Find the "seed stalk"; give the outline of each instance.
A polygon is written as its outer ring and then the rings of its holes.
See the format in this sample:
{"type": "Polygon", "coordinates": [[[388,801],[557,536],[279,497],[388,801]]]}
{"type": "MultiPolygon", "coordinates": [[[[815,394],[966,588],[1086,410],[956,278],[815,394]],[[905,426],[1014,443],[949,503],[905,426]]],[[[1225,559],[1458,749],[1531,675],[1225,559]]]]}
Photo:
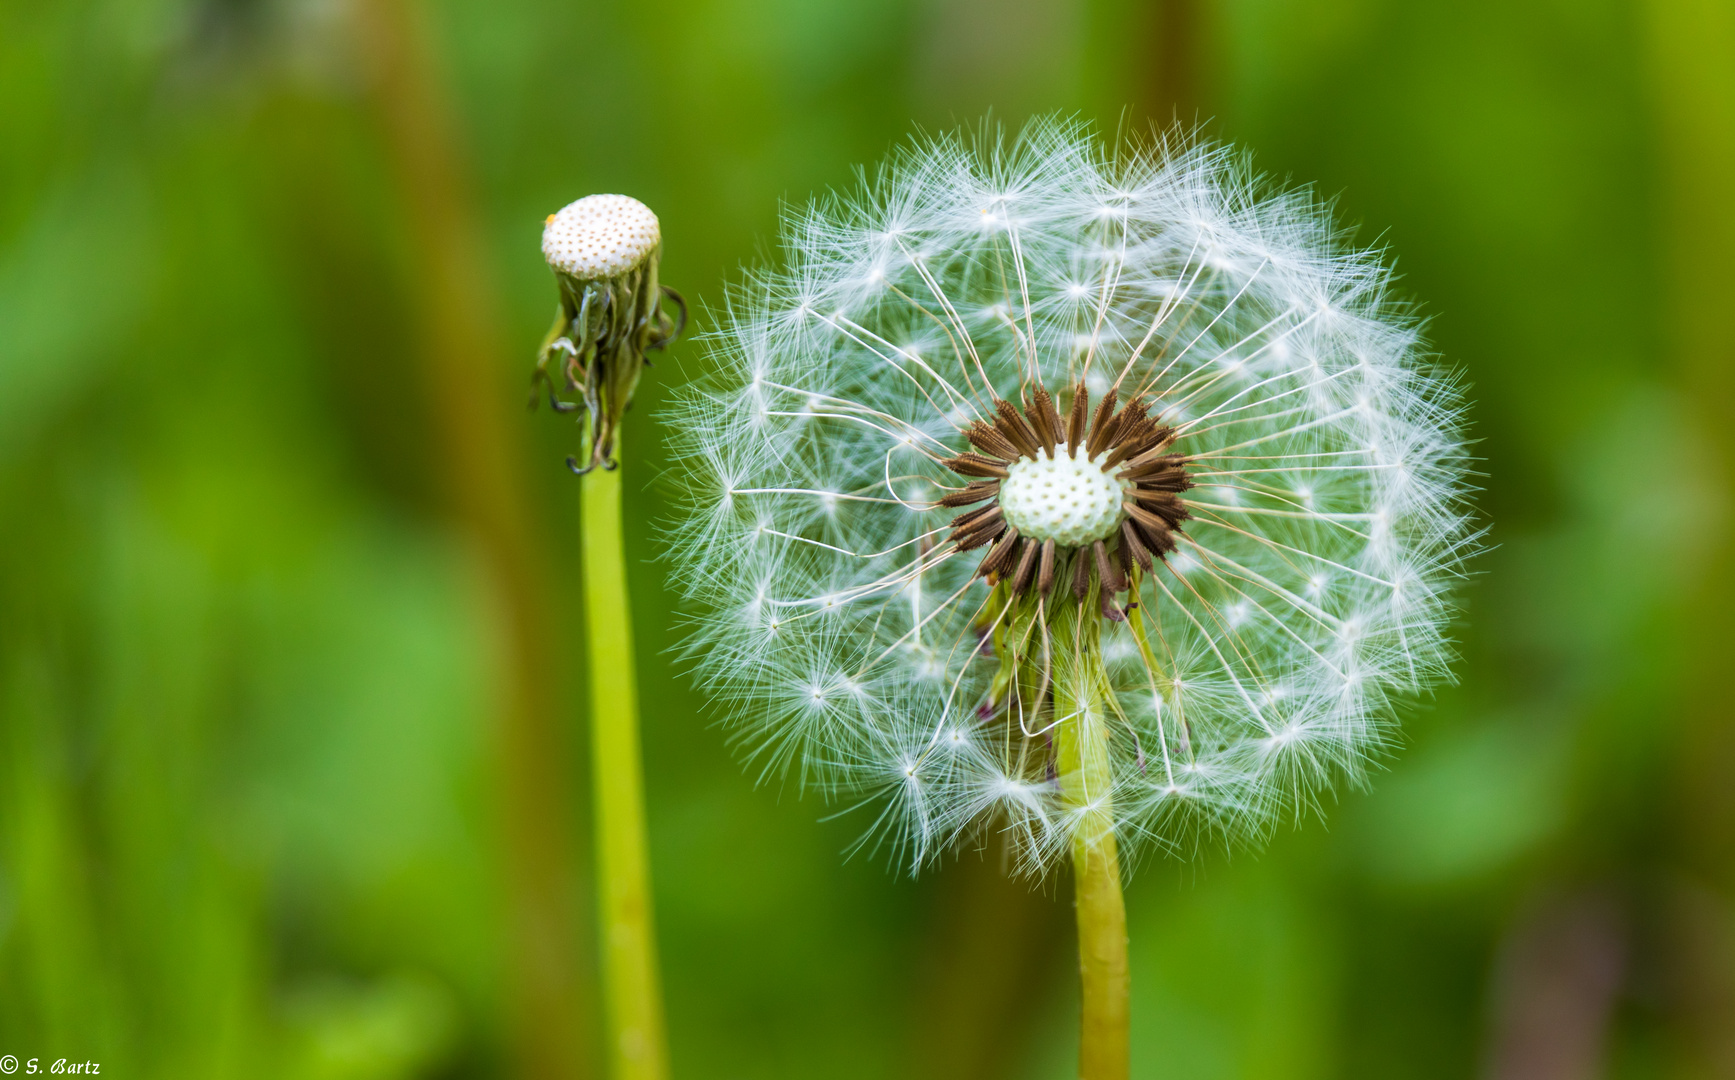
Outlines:
{"type": "Polygon", "coordinates": [[[598,918],[607,1032],[606,1055],[612,1080],[665,1080],[669,1072],[654,932],[634,654],[625,568],[621,513],[621,469],[596,468],[581,477],[582,561],[591,704],[591,738],[598,889],[598,918]]]}
{"type": "Polygon", "coordinates": [[[1129,973],[1125,908],[1116,847],[1109,740],[1109,714],[1101,698],[1099,620],[1073,613],[1055,620],[1055,638],[1059,645],[1054,690],[1059,781],[1067,803],[1076,815],[1071,839],[1082,998],[1079,1080],[1129,1080],[1129,973]]]}

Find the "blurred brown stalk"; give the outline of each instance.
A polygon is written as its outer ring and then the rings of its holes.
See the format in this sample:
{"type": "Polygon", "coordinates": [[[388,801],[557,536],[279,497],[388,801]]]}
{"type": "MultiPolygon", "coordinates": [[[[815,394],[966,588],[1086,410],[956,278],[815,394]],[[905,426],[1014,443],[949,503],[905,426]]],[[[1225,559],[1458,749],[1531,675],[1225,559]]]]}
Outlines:
{"type": "Polygon", "coordinates": [[[553,669],[552,616],[544,599],[544,564],[523,484],[522,457],[510,420],[519,405],[497,378],[504,350],[475,211],[417,0],[358,0],[360,40],[394,167],[418,275],[413,294],[420,307],[417,344],[427,364],[430,396],[456,512],[470,533],[486,572],[503,633],[496,716],[510,928],[510,1011],[520,1074],[535,1080],[564,1080],[590,1073],[588,989],[578,973],[577,875],[564,742],[546,676],[553,669]]]}
{"type": "Polygon", "coordinates": [[[1151,51],[1154,61],[1142,80],[1143,104],[1150,120],[1162,127],[1174,123],[1191,124],[1202,119],[1200,91],[1201,43],[1201,13],[1198,0],[1156,0],[1154,5],[1156,29],[1154,47],[1151,51]]]}
{"type": "Polygon", "coordinates": [[[989,1080],[1010,1075],[1035,1044],[1030,1016],[1042,1014],[1053,1000],[1064,997],[1053,990],[1077,976],[1071,912],[1053,894],[1071,895],[1067,883],[1040,886],[1016,875],[1005,847],[996,841],[985,851],[963,852],[956,864],[944,867],[929,924],[911,1017],[911,1061],[919,1063],[913,1075],[934,1080],[989,1080]]]}

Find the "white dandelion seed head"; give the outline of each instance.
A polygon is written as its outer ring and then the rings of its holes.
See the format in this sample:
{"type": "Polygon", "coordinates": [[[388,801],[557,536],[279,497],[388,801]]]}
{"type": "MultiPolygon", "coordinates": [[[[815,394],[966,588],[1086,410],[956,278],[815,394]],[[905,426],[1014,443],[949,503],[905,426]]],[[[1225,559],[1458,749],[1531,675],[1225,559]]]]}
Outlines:
{"type": "Polygon", "coordinates": [[[547,263],[556,270],[584,280],[597,280],[622,275],[644,261],[660,244],[660,229],[657,217],[645,204],[629,196],[614,194],[595,194],[579,199],[547,218],[541,245],[547,263]]]}
{"type": "Polygon", "coordinates": [[[1110,154],[1077,124],[1040,120],[1015,138],[943,136],[901,150],[857,189],[792,212],[784,226],[785,266],[748,276],[711,339],[716,375],[676,407],[687,508],[667,537],[693,607],[693,665],[749,753],[852,805],[882,799],[871,835],[913,868],[988,828],[1011,839],[1033,872],[1066,855],[1072,822],[1110,806],[1125,853],[1196,851],[1201,834],[1256,838],[1277,818],[1311,807],[1325,786],[1355,779],[1387,739],[1394,701],[1446,677],[1452,585],[1476,542],[1468,523],[1460,401],[1454,381],[1427,360],[1378,253],[1352,249],[1312,194],[1272,188],[1231,148],[1173,137],[1141,152],[1110,154]],[[1046,663],[1057,680],[1087,662],[1108,697],[1087,713],[1106,733],[1111,783],[1081,802],[1057,768],[1056,724],[1075,723],[1006,665],[1046,663]],[[1082,386],[1087,414],[1112,394],[1116,409],[1099,439],[1068,413],[1082,386]],[[1034,630],[1063,609],[1090,634],[1045,643],[1034,630]]]}

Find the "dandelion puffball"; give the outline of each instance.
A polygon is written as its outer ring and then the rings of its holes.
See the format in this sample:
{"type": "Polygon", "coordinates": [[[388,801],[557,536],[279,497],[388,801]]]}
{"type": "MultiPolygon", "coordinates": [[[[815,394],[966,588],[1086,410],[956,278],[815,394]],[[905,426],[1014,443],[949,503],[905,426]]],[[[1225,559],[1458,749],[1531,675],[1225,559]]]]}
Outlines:
{"type": "Polygon", "coordinates": [[[999,831],[1039,870],[1063,854],[1080,815],[1112,806],[1113,830],[1124,847],[1187,848],[1202,834],[1254,835],[1334,782],[1355,779],[1386,738],[1393,699],[1445,677],[1450,588],[1470,547],[1458,391],[1423,355],[1414,321],[1388,297],[1390,274],[1376,253],[1349,248],[1314,195],[1271,188],[1230,148],[1181,140],[1110,156],[1081,128],[1047,120],[1014,139],[939,137],[902,151],[852,193],[825,198],[785,220],[783,268],[755,273],[734,294],[712,343],[717,372],[676,408],[687,510],[671,532],[673,561],[695,606],[692,652],[699,674],[762,769],[877,809],[872,830],[915,867],[956,842],[999,831]],[[1055,733],[1085,713],[1100,721],[1109,785],[1082,804],[1055,733]]]}
{"type": "Polygon", "coordinates": [[[645,204],[629,196],[614,194],[595,194],[574,201],[547,219],[541,244],[545,258],[552,268],[583,280],[611,278],[633,269],[657,249],[661,239],[658,218],[645,204]]]}

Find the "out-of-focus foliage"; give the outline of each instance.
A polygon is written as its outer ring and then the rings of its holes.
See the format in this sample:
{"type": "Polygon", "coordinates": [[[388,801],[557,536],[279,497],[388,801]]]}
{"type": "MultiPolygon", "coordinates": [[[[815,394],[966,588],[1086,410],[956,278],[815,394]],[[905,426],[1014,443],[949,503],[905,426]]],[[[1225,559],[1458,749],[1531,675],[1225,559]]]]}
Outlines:
{"type": "MultiPolygon", "coordinates": [[[[1404,0],[901,0],[655,0],[626,6],[532,0],[429,0],[428,9],[512,341],[500,385],[521,386],[555,294],[536,245],[543,216],[581,193],[627,191],[662,215],[666,280],[713,304],[738,264],[768,254],[778,202],[843,182],[914,127],[1073,109],[1111,130],[1172,114],[1152,63],[1160,40],[1185,28],[1199,113],[1273,172],[1316,181],[1365,239],[1389,242],[1441,352],[1471,379],[1493,543],[1467,593],[1460,686],[1417,706],[1390,769],[1258,852],[1141,866],[1130,893],[1138,1074],[1220,1078],[1526,1076],[1735,1077],[1735,874],[1728,662],[1729,354],[1705,298],[1732,294],[1730,206],[1707,196],[1735,174],[1735,16],[1717,0],[1415,3],[1404,0]]],[[[0,0],[0,1055],[97,1060],[120,1077],[500,1076],[508,1070],[499,790],[488,705],[498,659],[497,613],[451,505],[414,331],[415,248],[369,80],[369,60],[339,0],[0,0]]],[[[993,852],[915,882],[839,853],[864,823],[747,783],[669,658],[673,606],[654,561],[663,393],[701,361],[680,345],[648,373],[625,438],[636,481],[627,509],[640,640],[656,886],[676,1072],[694,1076],[1064,1076],[1071,1066],[1071,957],[1064,900],[996,883],[993,852]]],[[[576,485],[561,467],[575,432],[543,415],[518,418],[559,605],[576,601],[576,485]]],[[[572,664],[547,673],[579,731],[581,690],[572,664]]]]}

